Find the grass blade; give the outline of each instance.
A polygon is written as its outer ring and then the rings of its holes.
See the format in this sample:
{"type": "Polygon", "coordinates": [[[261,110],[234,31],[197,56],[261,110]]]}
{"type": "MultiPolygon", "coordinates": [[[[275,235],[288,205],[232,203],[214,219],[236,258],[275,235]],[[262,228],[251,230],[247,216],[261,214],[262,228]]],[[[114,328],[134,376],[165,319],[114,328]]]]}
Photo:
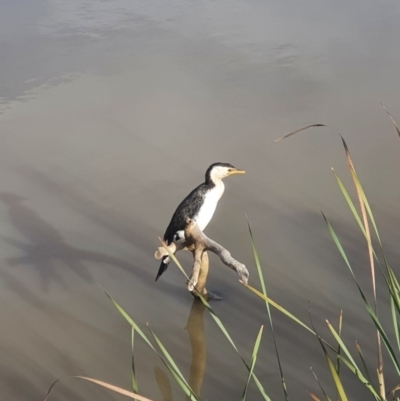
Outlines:
{"type": "MultiPolygon", "coordinates": [[[[347,257],[341,244],[337,236],[332,227],[327,219],[323,213],[323,215],[329,231],[336,245],[351,273],[354,279],[360,294],[364,302],[366,308],[380,335],[380,338],[382,338],[398,374],[400,375],[400,367],[396,357],[389,340],[375,313],[373,309],[369,304],[361,288],[358,283],[347,257]]],[[[381,391],[381,397],[384,398],[384,397],[381,391]]]]}
{"type": "Polygon", "coordinates": [[[398,348],[400,351],[400,343],[399,330],[395,303],[393,297],[391,297],[390,300],[391,312],[392,316],[392,320],[394,328],[395,335],[398,348]]]}
{"type": "MultiPolygon", "coordinates": [[[[348,147],[343,137],[341,137],[345,151],[348,165],[353,179],[359,201],[367,240],[368,250],[368,254],[370,262],[370,266],[374,304],[374,313],[377,319],[378,314],[377,309],[376,279],[372,243],[368,221],[367,212],[373,226],[379,242],[387,269],[389,268],[386,259],[377,227],[370,207],[360,182],[356,173],[348,147]]],[[[385,398],[385,380],[383,372],[383,361],[381,341],[382,335],[381,331],[378,327],[377,338],[376,336],[377,342],[378,366],[378,378],[381,398],[385,398]]],[[[392,360],[394,356],[391,354],[392,360]]],[[[387,343],[384,344],[388,347],[387,343]]]]}
{"type": "Polygon", "coordinates": [[[263,326],[261,326],[254,345],[251,362],[250,364],[250,368],[248,376],[244,390],[242,396],[241,401],[245,401],[247,393],[248,386],[254,369],[260,344],[263,330],[263,326]]]}
{"type": "Polygon", "coordinates": [[[110,300],[119,312],[124,318],[136,331],[149,347],[156,352],[157,352],[153,345],[139,327],[118,303],[105,291],[104,291],[106,295],[110,300]]]}
{"type": "Polygon", "coordinates": [[[367,365],[365,361],[361,347],[358,341],[356,340],[355,344],[363,366],[364,370],[366,376],[368,381],[371,382],[371,379],[367,365]]]}
{"type": "MultiPolygon", "coordinates": [[[[372,393],[377,400],[381,398],[376,392],[371,383],[370,378],[366,379],[363,375],[356,363],[345,344],[344,343],[339,334],[333,327],[327,319],[326,322],[329,329],[343,351],[347,358],[348,363],[352,365],[353,369],[352,370],[358,378],[368,389],[372,393]]],[[[342,361],[341,355],[337,353],[337,358],[342,361]]],[[[347,367],[349,365],[346,363],[347,367]]]]}
{"type": "Polygon", "coordinates": [[[340,378],[335,369],[335,367],[328,354],[326,349],[323,345],[322,341],[320,341],[320,343],[323,348],[324,353],[330,370],[335,383],[335,385],[339,394],[341,400],[344,401],[348,401],[345,391],[341,382],[340,378]]]}
{"type": "Polygon", "coordinates": [[[312,124],[307,126],[306,126],[296,130],[282,137],[275,140],[274,142],[278,142],[295,134],[310,128],[315,127],[323,127],[326,125],[322,124],[312,124]]]}
{"type": "Polygon", "coordinates": [[[131,327],[131,360],[132,380],[132,386],[133,392],[138,393],[138,385],[136,375],[134,357],[134,335],[135,331],[134,327],[131,327]]]}
{"type": "Polygon", "coordinates": [[[309,312],[310,318],[311,323],[317,338],[321,346],[327,362],[330,371],[337,390],[341,401],[348,401],[348,399],[345,393],[342,383],[333,363],[329,356],[329,355],[320,336],[319,335],[316,331],[314,326],[312,322],[311,313],[312,312],[309,312]]]}
{"type": "Polygon", "coordinates": [[[311,367],[311,369],[312,373],[320,388],[327,401],[331,401],[330,397],[327,394],[318,378],[316,374],[313,370],[311,367]]]}
{"type": "Polygon", "coordinates": [[[342,181],[333,168],[331,168],[332,171],[337,181],[339,187],[349,207],[359,226],[362,232],[366,238],[367,240],[367,234],[366,234],[364,226],[361,220],[353,202],[349,194],[342,181]]]}
{"type": "MultiPolygon", "coordinates": [[[[336,341],[338,342],[340,349],[344,350],[343,351],[346,355],[348,359],[353,365],[357,370],[359,370],[355,362],[339,334],[333,327],[327,319],[326,321],[327,325],[329,329],[333,335],[336,341]]],[[[337,355],[340,360],[340,355],[339,351],[337,355]]]]}
{"type": "MultiPolygon", "coordinates": [[[[267,301],[265,301],[267,311],[269,319],[273,340],[276,355],[280,374],[281,378],[281,382],[284,395],[286,401],[288,401],[288,394],[280,358],[273,325],[271,312],[267,301]]],[[[247,220],[248,228],[254,257],[259,277],[262,290],[265,297],[267,297],[267,293],[265,283],[261,266],[258,253],[255,244],[254,239],[249,221],[247,220]]]]}
{"type": "MultiPolygon", "coordinates": [[[[360,183],[357,175],[355,169],[347,144],[342,136],[341,137],[345,152],[348,166],[355,185],[356,191],[360,206],[362,216],[363,220],[363,225],[365,230],[367,241],[368,250],[368,254],[370,262],[370,266],[373,292],[375,313],[377,312],[376,282],[375,274],[374,259],[372,249],[372,243],[366,209],[367,205],[370,211],[370,209],[363,190],[360,183]]],[[[378,336],[378,350],[380,370],[382,369],[382,360],[380,344],[378,336]]],[[[377,233],[378,231],[374,220],[372,219],[373,224],[377,233]]],[[[372,216],[372,213],[369,214],[372,216]]]]}
{"type": "MultiPolygon", "coordinates": [[[[134,393],[126,390],[103,381],[98,380],[87,377],[79,376],[71,376],[71,378],[74,378],[83,380],[97,384],[97,385],[108,389],[112,391],[125,396],[129,398],[135,399],[139,401],[153,401],[136,393],[134,393]]],[[[54,387],[61,379],[58,379],[51,385],[44,400],[44,401],[48,401],[51,392],[54,387]]]]}
{"type": "MultiPolygon", "coordinates": [[[[371,240],[368,236],[366,231],[352,200],[338,175],[336,173],[334,169],[332,169],[334,175],[336,179],[340,189],[358,224],[371,249],[375,259],[379,266],[388,288],[392,295],[393,296],[396,292],[392,290],[392,288],[383,270],[382,266],[376,253],[371,242],[371,240]]],[[[369,206],[363,190],[360,183],[359,183],[357,175],[355,175],[356,182],[359,187],[359,191],[361,195],[367,211],[370,219],[373,223],[374,229],[381,249],[383,258],[385,263],[386,270],[389,272],[391,270],[386,258],[380,238],[380,236],[371,210],[369,206]]],[[[398,304],[399,306],[399,313],[400,311],[400,300],[398,304]]]]}
{"type": "MultiPolygon", "coordinates": [[[[377,226],[369,204],[357,175],[346,143],[342,137],[342,140],[348,161],[349,168],[355,185],[361,208],[363,214],[364,224],[366,229],[364,231],[364,226],[360,224],[360,220],[354,211],[354,207],[351,207],[351,200],[349,203],[349,198],[345,196],[347,201],[353,212],[367,240],[371,267],[371,273],[374,296],[374,305],[375,313],[377,316],[377,306],[375,282],[375,277],[372,254],[373,254],[378,263],[391,297],[391,315],[398,348],[400,351],[400,342],[397,317],[395,307],[400,314],[400,301],[398,291],[396,291],[394,274],[387,261],[377,226]],[[371,239],[369,234],[368,223],[365,213],[366,211],[373,226],[380,246],[388,277],[385,274],[372,246],[371,239]]],[[[381,345],[381,338],[378,331],[377,336],[378,364],[378,377],[380,385],[380,393],[383,399],[385,395],[385,387],[383,371],[383,361],[381,345]]],[[[343,194],[345,195],[345,193],[341,187],[343,194]]]]}
{"type": "MultiPolygon", "coordinates": [[[[338,345],[337,356],[336,365],[336,369],[339,376],[340,374],[340,359],[339,357],[341,353],[341,346],[339,342],[338,345]]],[[[342,324],[343,320],[343,310],[341,310],[340,313],[339,317],[338,334],[341,339],[342,324]]]]}
{"type": "MultiPolygon", "coordinates": [[[[348,360],[341,355],[340,358],[341,360],[354,375],[359,379],[360,379],[360,371],[355,368],[348,360]]],[[[385,399],[381,397],[371,385],[371,389],[370,387],[369,389],[371,393],[374,397],[376,401],[385,401],[385,399]]]]}
{"type": "Polygon", "coordinates": [[[253,287],[247,284],[245,287],[252,292],[272,306],[288,317],[311,333],[315,335],[317,334],[308,326],[300,320],[297,318],[291,313],[267,296],[263,294],[253,287]]]}
{"type": "Polygon", "coordinates": [[[367,301],[364,295],[362,294],[364,302],[371,317],[383,341],[386,347],[391,358],[398,375],[400,376],[400,366],[390,342],[381,324],[378,319],[378,318],[372,308],[367,301]]]}
{"type": "Polygon", "coordinates": [[[383,104],[382,102],[380,103],[382,107],[388,115],[392,122],[397,132],[400,138],[400,130],[397,124],[396,123],[396,122],[392,116],[383,104]]]}
{"type": "MultiPolygon", "coordinates": [[[[345,199],[363,234],[370,246],[375,259],[379,266],[386,280],[385,275],[378,257],[369,238],[362,222],[353,202],[350,197],[343,183],[333,168],[332,167],[332,171],[337,181],[339,187],[345,199]]],[[[374,229],[381,249],[386,268],[389,268],[380,238],[374,218],[368,204],[367,210],[370,219],[373,223],[374,229]]],[[[366,197],[356,175],[357,185],[359,185],[361,194],[364,204],[367,204],[366,197]]]]}
{"type": "Polygon", "coordinates": [[[366,218],[365,211],[367,209],[371,218],[371,221],[377,234],[379,241],[381,242],[375,221],[372,215],[371,209],[367,200],[363,189],[357,175],[351,156],[349,149],[346,142],[342,136],[340,135],[345,151],[346,158],[349,169],[356,189],[357,194],[360,204],[360,209],[361,209],[364,221],[364,226],[367,231],[368,227],[368,222],[366,218]]]}

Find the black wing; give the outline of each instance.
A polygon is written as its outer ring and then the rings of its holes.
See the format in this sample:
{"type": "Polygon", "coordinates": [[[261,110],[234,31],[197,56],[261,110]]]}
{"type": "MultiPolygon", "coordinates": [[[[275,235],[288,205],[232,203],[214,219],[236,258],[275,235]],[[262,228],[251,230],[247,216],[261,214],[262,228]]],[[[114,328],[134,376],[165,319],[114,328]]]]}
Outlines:
{"type": "Polygon", "coordinates": [[[179,205],[175,211],[168,226],[164,235],[164,239],[169,245],[173,240],[174,234],[178,231],[185,229],[185,223],[186,217],[194,218],[200,209],[203,203],[205,194],[210,188],[204,183],[194,189],[179,205]]]}

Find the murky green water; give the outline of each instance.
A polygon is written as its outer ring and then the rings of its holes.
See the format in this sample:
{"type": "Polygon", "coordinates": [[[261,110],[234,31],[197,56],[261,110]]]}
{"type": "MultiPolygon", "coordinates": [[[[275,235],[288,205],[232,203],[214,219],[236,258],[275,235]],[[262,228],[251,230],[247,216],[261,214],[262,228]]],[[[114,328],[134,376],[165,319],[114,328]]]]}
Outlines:
{"type": "MultiPolygon", "coordinates": [[[[173,266],[156,284],[154,280],[159,264],[152,255],[176,205],[201,180],[208,165],[221,160],[247,170],[247,175],[227,178],[225,194],[207,232],[249,267],[251,284],[259,287],[245,221],[246,212],[254,231],[270,296],[307,322],[310,300],[315,324],[326,337],[325,318],[335,323],[340,309],[344,308],[344,334],[350,343],[358,337],[373,364],[374,334],[350,276],[328,234],[319,211],[324,210],[340,234],[363,286],[369,291],[368,266],[364,245],[330,171],[331,166],[350,184],[339,133],[346,138],[377,219],[393,268],[398,270],[400,141],[378,101],[382,101],[400,122],[400,26],[400,7],[396,1],[371,2],[187,1],[15,1],[5,0],[0,4],[0,252],[1,322],[0,395],[3,400],[42,399],[55,378],[83,374],[130,388],[130,330],[102,292],[99,285],[115,297],[144,329],[147,321],[175,357],[194,387],[200,389],[203,399],[225,401],[239,399],[246,380],[246,370],[209,315],[193,303],[179,271],[173,266]],[[276,144],[272,140],[310,123],[325,123],[328,127],[308,131],[276,144]]],[[[224,295],[224,301],[212,304],[244,356],[248,359],[260,324],[267,325],[255,372],[274,401],[283,399],[273,345],[264,305],[240,285],[234,275],[213,256],[208,288],[224,295]]],[[[310,365],[328,388],[333,388],[316,340],[275,311],[273,317],[290,399],[308,400],[307,390],[318,391],[310,365]]],[[[141,393],[155,400],[184,400],[155,355],[138,339],[136,360],[141,393]]],[[[91,385],[68,379],[55,387],[52,400],[107,400],[120,398],[91,385]]],[[[353,379],[343,381],[356,401],[366,396],[353,379]]],[[[378,292],[383,306],[388,302],[380,279],[378,292]]],[[[261,399],[252,382],[248,400],[261,399]]],[[[190,267],[190,257],[180,253],[181,260],[190,267]]],[[[387,387],[398,384],[392,374],[387,387]]]]}

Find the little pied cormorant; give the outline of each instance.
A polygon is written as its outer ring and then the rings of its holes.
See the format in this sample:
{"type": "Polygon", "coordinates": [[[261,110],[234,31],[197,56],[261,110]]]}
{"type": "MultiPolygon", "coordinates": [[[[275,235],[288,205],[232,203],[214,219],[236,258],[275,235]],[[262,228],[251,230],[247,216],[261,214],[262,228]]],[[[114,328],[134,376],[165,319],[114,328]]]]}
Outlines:
{"type": "MultiPolygon", "coordinates": [[[[224,192],[225,187],[222,179],[230,175],[237,174],[243,174],[246,172],[236,168],[228,163],[213,163],[207,170],[205,176],[205,182],[196,187],[179,205],[173,215],[164,235],[164,240],[169,246],[173,243],[176,247],[169,247],[174,254],[181,249],[185,241],[184,232],[186,216],[195,221],[202,232],[210,221],[215,211],[218,202],[224,192]]],[[[157,275],[156,280],[166,271],[171,258],[167,255],[163,257],[157,275]]]]}

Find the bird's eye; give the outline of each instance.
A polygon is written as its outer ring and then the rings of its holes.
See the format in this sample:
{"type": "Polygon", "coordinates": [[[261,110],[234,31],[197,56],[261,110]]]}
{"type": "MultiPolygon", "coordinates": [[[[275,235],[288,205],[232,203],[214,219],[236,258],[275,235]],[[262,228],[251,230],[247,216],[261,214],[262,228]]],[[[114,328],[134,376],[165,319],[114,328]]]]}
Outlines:
{"type": "Polygon", "coordinates": [[[228,172],[232,172],[233,170],[232,169],[228,169],[228,172]]]}

